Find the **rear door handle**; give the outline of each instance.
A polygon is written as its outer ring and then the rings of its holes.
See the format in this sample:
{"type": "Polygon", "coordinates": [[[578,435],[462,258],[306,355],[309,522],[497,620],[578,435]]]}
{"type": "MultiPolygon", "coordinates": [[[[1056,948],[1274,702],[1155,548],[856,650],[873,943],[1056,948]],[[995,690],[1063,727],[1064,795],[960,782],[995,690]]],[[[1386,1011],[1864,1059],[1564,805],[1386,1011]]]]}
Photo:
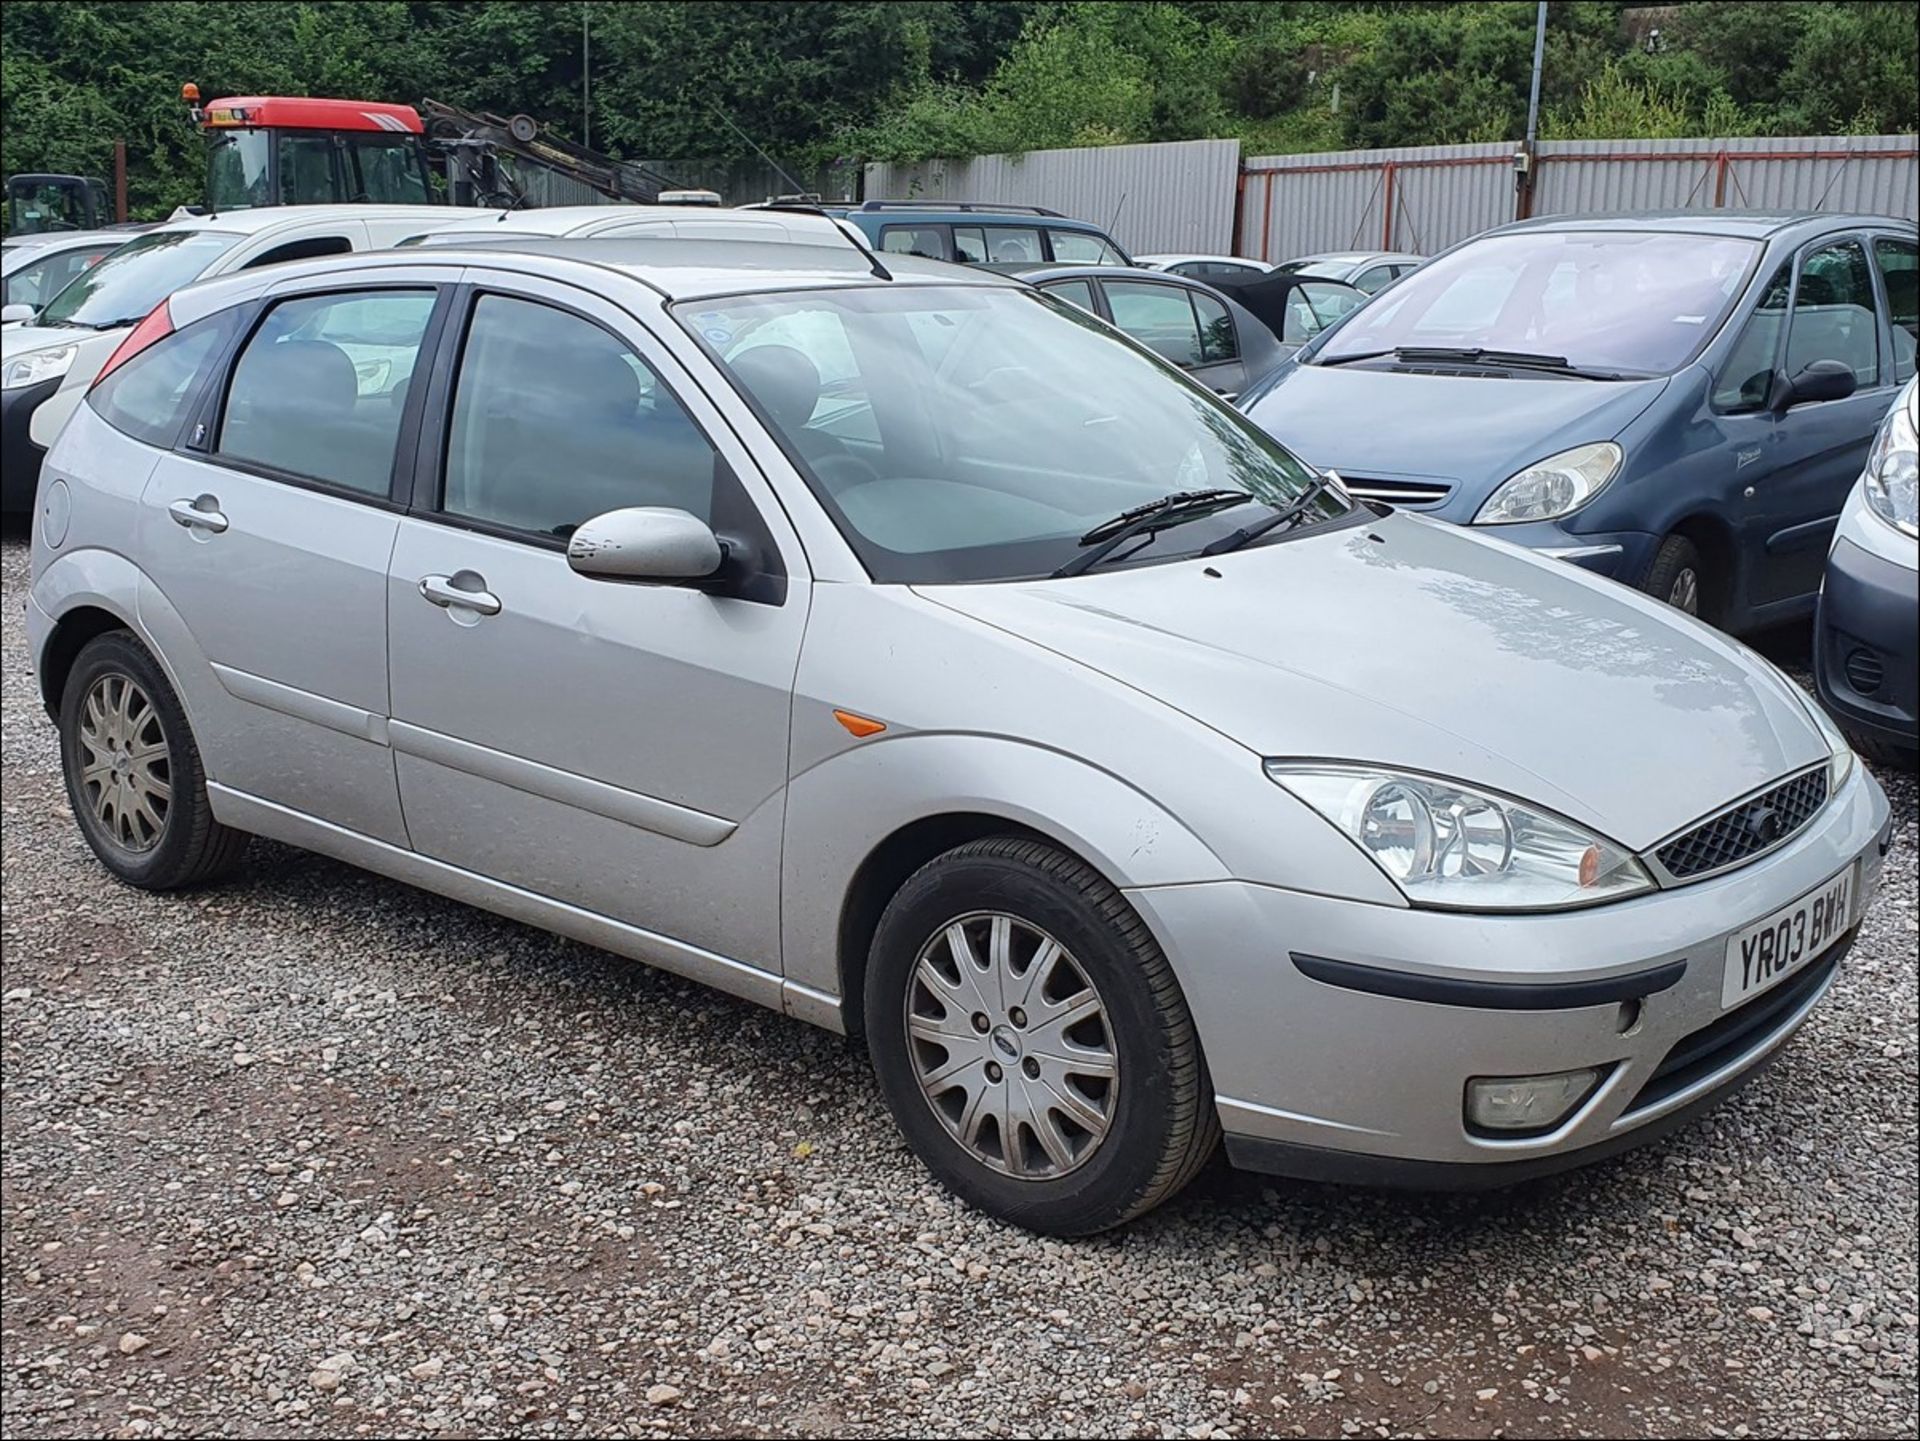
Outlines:
{"type": "Polygon", "coordinates": [[[173,520],[184,527],[201,530],[216,534],[223,532],[229,527],[228,518],[219,510],[217,498],[207,493],[193,499],[177,499],[168,506],[168,511],[173,520]]]}
{"type": "MultiPolygon", "coordinates": [[[[483,588],[467,589],[455,585],[452,577],[441,575],[428,575],[419,581],[418,590],[424,599],[444,609],[462,609],[486,616],[498,614],[503,609],[498,598],[483,588]]],[[[470,571],[459,573],[482,586],[484,582],[470,571]]]]}

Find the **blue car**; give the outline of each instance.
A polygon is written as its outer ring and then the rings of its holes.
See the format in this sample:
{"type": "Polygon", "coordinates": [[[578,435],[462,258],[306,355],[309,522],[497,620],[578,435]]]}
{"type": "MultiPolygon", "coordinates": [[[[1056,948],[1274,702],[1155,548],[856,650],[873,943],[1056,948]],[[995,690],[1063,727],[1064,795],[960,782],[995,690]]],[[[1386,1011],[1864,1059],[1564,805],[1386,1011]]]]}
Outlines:
{"type": "Polygon", "coordinates": [[[1836,522],[1896,389],[1916,372],[1916,229],[1912,222],[1866,215],[1714,212],[1544,218],[1496,229],[1448,250],[1324,333],[1246,392],[1241,404],[1257,422],[1312,464],[1337,471],[1355,495],[1495,531],[1509,540],[1616,578],[1737,633],[1811,615],[1836,522]]]}

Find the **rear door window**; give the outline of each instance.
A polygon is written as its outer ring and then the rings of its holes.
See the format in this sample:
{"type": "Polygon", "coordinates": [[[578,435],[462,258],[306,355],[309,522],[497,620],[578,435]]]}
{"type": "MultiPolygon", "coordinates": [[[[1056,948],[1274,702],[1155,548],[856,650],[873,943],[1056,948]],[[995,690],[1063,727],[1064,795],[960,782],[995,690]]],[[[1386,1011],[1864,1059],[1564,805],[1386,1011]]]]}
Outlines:
{"type": "Polygon", "coordinates": [[[1203,363],[1211,364],[1234,360],[1240,356],[1233,321],[1225,306],[1208,295],[1195,293],[1190,296],[1199,321],[1203,363]]]}
{"type": "Polygon", "coordinates": [[[1920,297],[1916,293],[1916,276],[1920,274],[1916,242],[1882,235],[1874,240],[1874,254],[1880,270],[1891,322],[1896,383],[1915,375],[1916,340],[1920,338],[1920,297]]]}
{"type": "Polygon", "coordinates": [[[881,248],[884,252],[915,255],[938,260],[948,259],[944,228],[936,225],[922,226],[888,225],[881,229],[881,248]]]}
{"type": "Polygon", "coordinates": [[[1816,360],[1839,360],[1854,370],[1860,390],[1876,386],[1879,378],[1878,308],[1866,251],[1858,241],[1849,239],[1814,250],[1803,259],[1788,330],[1786,373],[1792,377],[1816,360]]]}
{"type": "Polygon", "coordinates": [[[1039,229],[1032,227],[990,225],[974,226],[953,226],[955,257],[968,263],[1040,263],[1044,258],[1039,229]]]}
{"type": "Polygon", "coordinates": [[[236,311],[228,310],[186,327],[160,340],[122,364],[90,391],[85,401],[114,429],[153,446],[170,447],[176,443],[201,379],[223,349],[236,321],[236,311]]]}
{"type": "Polygon", "coordinates": [[[1103,285],[1115,326],[1178,366],[1190,367],[1203,363],[1204,353],[1199,326],[1188,291],[1178,286],[1128,281],[1106,281],[1103,285]]]}
{"type": "Polygon", "coordinates": [[[217,448],[219,457],[371,496],[388,495],[403,407],[437,293],[432,290],[381,290],[306,296],[280,301],[265,316],[236,361],[223,412],[217,448]]]}

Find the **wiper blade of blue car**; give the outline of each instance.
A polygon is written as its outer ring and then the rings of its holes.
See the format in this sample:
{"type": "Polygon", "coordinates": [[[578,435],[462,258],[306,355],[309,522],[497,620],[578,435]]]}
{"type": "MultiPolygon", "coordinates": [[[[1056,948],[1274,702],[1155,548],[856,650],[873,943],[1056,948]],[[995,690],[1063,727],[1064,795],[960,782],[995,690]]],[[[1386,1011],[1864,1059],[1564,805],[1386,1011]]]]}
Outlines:
{"type": "Polygon", "coordinates": [[[1306,491],[1294,501],[1272,515],[1242,527],[1202,548],[1198,555],[1208,557],[1236,550],[1281,526],[1299,522],[1313,502],[1332,485],[1336,478],[1335,472],[1327,471],[1317,476],[1306,491]]]}
{"type": "Polygon", "coordinates": [[[1599,381],[1621,381],[1645,378],[1638,375],[1574,365],[1566,357],[1515,351],[1466,347],[1399,347],[1339,356],[1316,361],[1320,366],[1338,366],[1390,357],[1403,363],[1484,366],[1497,369],[1523,369],[1599,381]]]}
{"type": "Polygon", "coordinates": [[[1052,572],[1054,579],[1080,575],[1104,559],[1125,542],[1239,505],[1258,502],[1256,497],[1243,490],[1218,488],[1206,490],[1176,492],[1123,512],[1093,527],[1079,539],[1083,551],[1052,572]]]}

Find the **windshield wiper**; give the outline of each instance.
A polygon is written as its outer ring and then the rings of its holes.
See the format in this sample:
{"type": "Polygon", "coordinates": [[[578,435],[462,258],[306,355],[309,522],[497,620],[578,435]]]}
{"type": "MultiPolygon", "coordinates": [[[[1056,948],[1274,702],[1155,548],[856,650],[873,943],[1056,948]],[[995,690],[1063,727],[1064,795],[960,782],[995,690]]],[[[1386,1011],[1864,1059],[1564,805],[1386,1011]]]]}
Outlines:
{"type": "Polygon", "coordinates": [[[1257,502],[1257,498],[1243,490],[1218,488],[1173,493],[1122,512],[1087,531],[1078,542],[1084,550],[1051,573],[1054,578],[1065,578],[1082,574],[1129,540],[1152,535],[1158,531],[1240,505],[1257,502]]]}
{"type": "Polygon", "coordinates": [[[1572,364],[1567,357],[1475,347],[1399,347],[1316,360],[1320,366],[1337,366],[1390,357],[1403,363],[1467,365],[1506,369],[1524,369],[1599,381],[1623,381],[1642,377],[1619,372],[1594,369],[1572,364]]]}
{"type": "Polygon", "coordinates": [[[1317,476],[1307,490],[1293,502],[1270,516],[1242,527],[1202,548],[1198,554],[1202,557],[1209,557],[1237,550],[1277,528],[1298,521],[1314,501],[1332,485],[1336,477],[1334,472],[1326,471],[1317,476]]]}

